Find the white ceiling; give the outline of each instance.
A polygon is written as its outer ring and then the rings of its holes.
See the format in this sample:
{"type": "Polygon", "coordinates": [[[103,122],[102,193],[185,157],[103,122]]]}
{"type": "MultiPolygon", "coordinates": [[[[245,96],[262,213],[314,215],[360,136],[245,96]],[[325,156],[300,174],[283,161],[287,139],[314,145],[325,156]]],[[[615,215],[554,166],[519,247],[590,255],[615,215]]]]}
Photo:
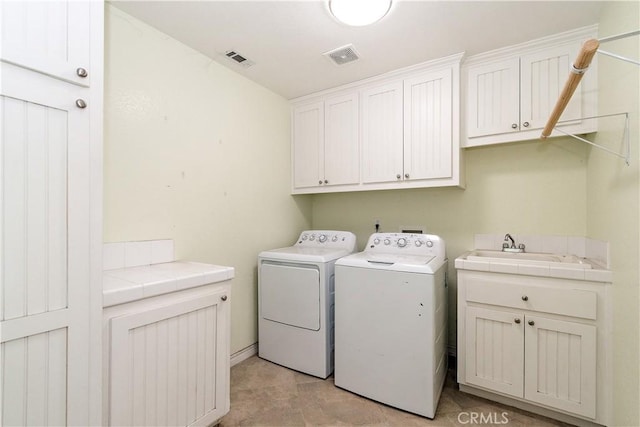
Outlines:
{"type": "Polygon", "coordinates": [[[392,70],[464,51],[470,55],[595,23],[598,19],[602,2],[592,1],[421,1],[395,0],[390,13],[382,21],[367,27],[350,27],[339,23],[328,13],[327,1],[246,1],[112,1],[115,6],[252,80],[289,99],[383,73],[392,70]],[[361,56],[361,60],[340,67],[332,64],[321,54],[349,43],[353,44],[361,56]],[[233,49],[256,64],[246,69],[230,61],[224,54],[233,49]]]}

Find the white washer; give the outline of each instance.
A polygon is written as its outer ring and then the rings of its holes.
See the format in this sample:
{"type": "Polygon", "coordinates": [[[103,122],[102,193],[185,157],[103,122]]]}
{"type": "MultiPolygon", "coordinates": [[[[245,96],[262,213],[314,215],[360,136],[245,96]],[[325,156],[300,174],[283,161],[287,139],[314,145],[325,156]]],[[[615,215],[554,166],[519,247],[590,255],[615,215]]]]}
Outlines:
{"type": "Polygon", "coordinates": [[[353,233],[341,231],[313,230],[302,232],[294,246],[266,251],[259,254],[258,276],[259,298],[259,357],[298,371],[326,379],[333,371],[334,325],[334,267],[337,259],[353,253],[356,247],[356,238],[353,233]]]}
{"type": "Polygon", "coordinates": [[[445,275],[447,261],[445,257],[445,244],[438,236],[422,234],[377,233],[370,236],[365,251],[342,258],[336,262],[336,303],[335,385],[363,396],[406,411],[433,418],[445,379],[448,365],[446,350],[447,332],[447,301],[445,275]]]}

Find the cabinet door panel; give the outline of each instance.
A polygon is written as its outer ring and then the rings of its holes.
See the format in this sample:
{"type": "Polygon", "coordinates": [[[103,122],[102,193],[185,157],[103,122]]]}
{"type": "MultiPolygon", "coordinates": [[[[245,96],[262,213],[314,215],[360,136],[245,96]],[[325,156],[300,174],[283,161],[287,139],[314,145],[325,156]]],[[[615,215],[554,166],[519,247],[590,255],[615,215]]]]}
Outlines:
{"type": "Polygon", "coordinates": [[[91,73],[90,66],[90,54],[91,6],[90,2],[78,1],[55,0],[53,1],[0,1],[1,55],[3,60],[30,69],[75,83],[88,86],[91,73]],[[87,77],[82,78],[75,73],[79,66],[89,71],[87,77]]]}
{"type": "Polygon", "coordinates": [[[358,138],[359,134],[358,93],[329,98],[325,102],[324,165],[324,177],[328,185],[355,184],[359,183],[359,163],[358,138]]]}
{"type": "Polygon", "coordinates": [[[111,322],[111,344],[110,425],[207,425],[218,419],[228,411],[228,336],[228,304],[220,301],[225,289],[208,295],[113,318],[111,322]]]}
{"type": "Polygon", "coordinates": [[[363,116],[362,127],[362,181],[366,183],[387,182],[401,180],[403,175],[403,88],[402,81],[368,89],[362,92],[362,112],[363,116]]]}
{"type": "MultiPolygon", "coordinates": [[[[521,125],[523,130],[543,128],[560,95],[570,71],[570,67],[578,52],[578,48],[573,45],[564,45],[552,49],[548,49],[538,53],[522,56],[521,61],[521,125]],[[524,125],[529,122],[529,126],[524,125]]],[[[577,89],[575,92],[560,119],[562,121],[580,119],[582,113],[581,109],[582,97],[581,90],[577,89]]]]}
{"type": "Polygon", "coordinates": [[[474,307],[466,307],[466,349],[465,356],[466,382],[518,397],[523,397],[523,380],[524,334],[523,324],[524,318],[523,314],[490,310],[474,307]],[[519,324],[514,320],[519,319],[519,324]]]}
{"type": "Polygon", "coordinates": [[[294,188],[314,187],[320,185],[319,181],[323,179],[322,171],[324,167],[323,160],[324,122],[324,106],[322,102],[319,102],[294,108],[293,113],[293,136],[294,188]]]}
{"type": "Polygon", "coordinates": [[[475,137],[515,132],[519,130],[519,80],[520,76],[519,69],[519,57],[499,62],[469,68],[468,73],[467,126],[467,137],[475,137]]]}
{"type": "Polygon", "coordinates": [[[445,178],[451,177],[452,173],[452,69],[429,73],[404,81],[404,167],[405,179],[422,179],[445,178]]]}
{"type": "Polygon", "coordinates": [[[0,150],[0,189],[3,197],[0,209],[2,246],[9,249],[0,253],[3,277],[0,307],[1,352],[5,354],[0,369],[2,424],[88,424],[89,390],[89,363],[88,344],[90,340],[88,294],[91,281],[91,241],[88,236],[90,220],[90,129],[89,116],[92,105],[83,110],[76,107],[74,101],[79,98],[87,99],[89,89],[65,83],[56,79],[6,63],[0,63],[0,132],[2,139],[0,150]],[[39,412],[48,418],[30,419],[39,412]],[[24,393],[17,391],[21,384],[25,386],[24,393]],[[16,364],[22,357],[25,364],[16,364]]]}
{"type": "Polygon", "coordinates": [[[546,405],[595,419],[596,373],[596,326],[550,319],[534,316],[527,316],[527,323],[525,333],[526,360],[525,365],[525,398],[546,405]]]}

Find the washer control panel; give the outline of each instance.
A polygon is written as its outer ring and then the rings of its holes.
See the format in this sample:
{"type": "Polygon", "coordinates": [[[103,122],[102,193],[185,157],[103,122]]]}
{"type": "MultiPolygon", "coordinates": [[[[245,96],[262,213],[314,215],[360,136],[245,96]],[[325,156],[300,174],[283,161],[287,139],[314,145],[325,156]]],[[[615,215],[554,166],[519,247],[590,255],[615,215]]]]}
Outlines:
{"type": "Polygon", "coordinates": [[[303,231],[296,242],[295,246],[307,247],[330,248],[343,248],[354,252],[356,244],[356,236],[351,232],[327,230],[310,230],[306,231],[303,231]]]}
{"type": "Polygon", "coordinates": [[[439,236],[426,234],[392,233],[375,233],[371,235],[365,248],[365,252],[388,253],[402,253],[408,255],[417,255],[444,256],[445,248],[444,242],[439,236]]]}

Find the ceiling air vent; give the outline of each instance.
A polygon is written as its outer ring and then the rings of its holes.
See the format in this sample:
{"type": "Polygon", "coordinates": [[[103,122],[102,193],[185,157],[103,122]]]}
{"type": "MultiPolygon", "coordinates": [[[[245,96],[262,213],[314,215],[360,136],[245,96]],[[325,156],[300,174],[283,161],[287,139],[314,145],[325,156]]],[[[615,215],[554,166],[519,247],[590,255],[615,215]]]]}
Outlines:
{"type": "Polygon", "coordinates": [[[255,64],[254,62],[241,55],[235,51],[231,50],[225,53],[226,57],[228,58],[237,64],[245,68],[247,68],[255,64]]]}
{"type": "Polygon", "coordinates": [[[360,57],[354,46],[351,44],[349,44],[330,51],[324,53],[323,55],[329,59],[336,65],[342,65],[356,61],[360,59],[360,57]]]}

